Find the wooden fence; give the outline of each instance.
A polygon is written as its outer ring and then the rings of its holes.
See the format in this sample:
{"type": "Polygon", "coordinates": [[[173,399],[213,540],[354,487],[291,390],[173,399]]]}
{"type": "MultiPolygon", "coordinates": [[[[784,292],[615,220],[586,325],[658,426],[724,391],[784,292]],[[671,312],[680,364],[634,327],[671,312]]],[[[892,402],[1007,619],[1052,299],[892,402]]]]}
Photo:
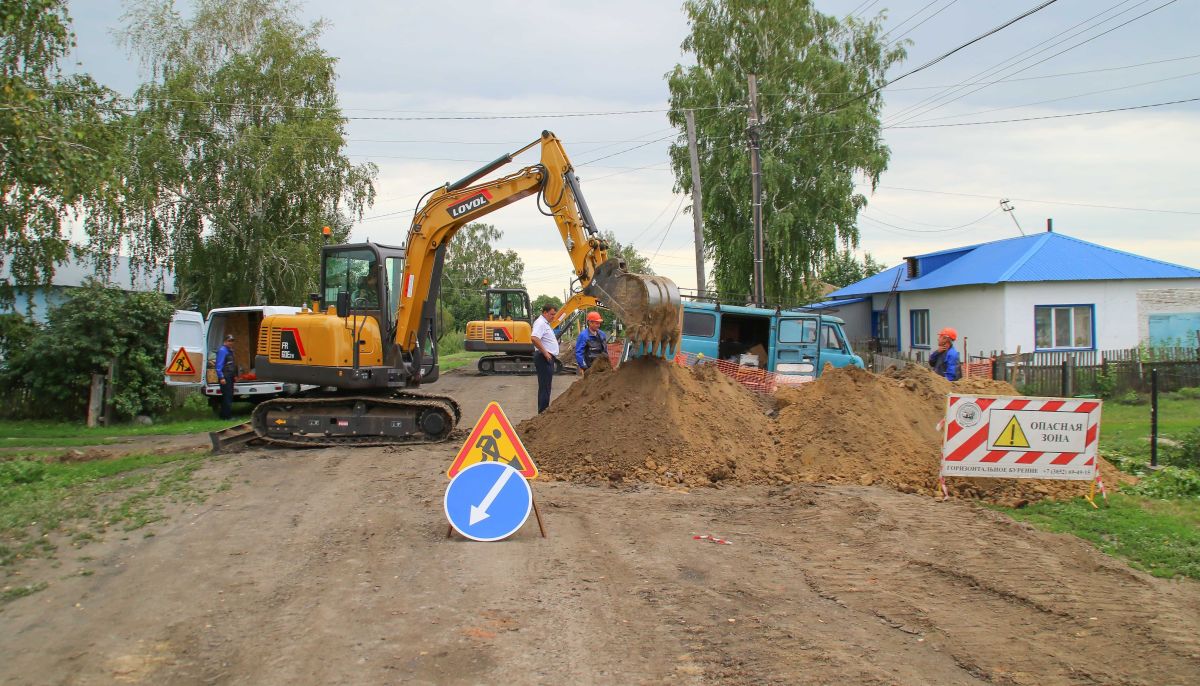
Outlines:
{"type": "Polygon", "coordinates": [[[996,377],[1006,379],[1024,393],[1030,395],[1118,395],[1132,391],[1142,393],[1150,391],[1152,372],[1157,371],[1159,391],[1167,392],[1186,387],[1200,386],[1200,348],[1134,348],[1121,350],[1036,353],[1013,355],[996,354],[996,377]]]}
{"type": "MultiPolygon", "coordinates": [[[[1006,354],[1002,351],[986,355],[973,355],[969,361],[971,376],[996,378],[1011,382],[1023,395],[1046,396],[1098,395],[1110,397],[1130,392],[1146,393],[1150,391],[1152,371],[1157,370],[1158,390],[1165,392],[1200,386],[1200,348],[1186,347],[1164,347],[1099,351],[1045,352],[1006,354]]],[[[900,352],[889,346],[870,346],[868,341],[853,344],[856,352],[863,357],[868,368],[879,373],[891,366],[902,368],[908,364],[926,364],[927,355],[910,351],[900,352]]]]}

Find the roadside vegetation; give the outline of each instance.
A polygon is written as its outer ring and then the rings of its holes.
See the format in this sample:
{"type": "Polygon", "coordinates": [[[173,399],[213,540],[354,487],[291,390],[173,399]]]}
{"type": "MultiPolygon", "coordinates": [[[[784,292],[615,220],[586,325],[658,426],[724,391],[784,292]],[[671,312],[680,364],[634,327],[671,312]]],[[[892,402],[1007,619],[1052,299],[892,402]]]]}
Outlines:
{"type": "MultiPolygon", "coordinates": [[[[193,482],[193,474],[209,456],[195,453],[139,454],[110,459],[78,462],[35,459],[12,459],[0,462],[0,603],[42,590],[46,584],[21,584],[16,566],[23,560],[34,558],[54,558],[63,547],[80,548],[112,532],[128,535],[164,518],[164,508],[171,503],[202,502],[211,488],[193,482]]],[[[217,489],[228,488],[223,482],[217,489]]]]}
{"type": "Polygon", "coordinates": [[[1102,411],[1100,453],[1125,473],[1138,477],[1138,483],[1111,494],[1106,502],[1096,495],[1097,510],[1083,498],[1062,502],[1045,501],[1020,509],[1004,509],[1015,518],[1051,531],[1071,533],[1095,544],[1099,549],[1122,558],[1153,575],[1168,578],[1180,575],[1200,580],[1200,389],[1188,388],[1158,396],[1158,468],[1150,468],[1150,412],[1148,400],[1135,394],[1106,402],[1102,411]]]}

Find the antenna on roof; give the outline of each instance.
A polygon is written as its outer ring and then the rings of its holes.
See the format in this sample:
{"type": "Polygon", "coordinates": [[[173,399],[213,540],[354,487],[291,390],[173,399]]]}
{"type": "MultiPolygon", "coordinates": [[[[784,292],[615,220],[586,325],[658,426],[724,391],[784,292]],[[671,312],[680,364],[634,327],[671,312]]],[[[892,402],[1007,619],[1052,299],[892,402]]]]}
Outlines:
{"type": "Polygon", "coordinates": [[[1010,201],[1006,198],[1000,200],[1001,209],[1005,212],[1010,214],[1009,215],[1013,220],[1022,236],[1025,236],[1024,232],[1017,219],[1014,212],[1014,207],[1010,201]]]}

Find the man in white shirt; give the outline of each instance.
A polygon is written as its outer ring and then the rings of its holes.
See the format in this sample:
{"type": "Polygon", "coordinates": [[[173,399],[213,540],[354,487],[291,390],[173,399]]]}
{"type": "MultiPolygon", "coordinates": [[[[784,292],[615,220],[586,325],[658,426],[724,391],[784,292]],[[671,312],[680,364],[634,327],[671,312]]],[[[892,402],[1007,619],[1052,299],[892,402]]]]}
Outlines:
{"type": "Polygon", "coordinates": [[[532,324],[531,339],[535,348],[534,363],[538,381],[538,414],[542,413],[550,404],[551,386],[556,365],[556,360],[559,350],[558,340],[550,324],[557,312],[557,306],[548,303],[543,305],[541,314],[532,324]]]}

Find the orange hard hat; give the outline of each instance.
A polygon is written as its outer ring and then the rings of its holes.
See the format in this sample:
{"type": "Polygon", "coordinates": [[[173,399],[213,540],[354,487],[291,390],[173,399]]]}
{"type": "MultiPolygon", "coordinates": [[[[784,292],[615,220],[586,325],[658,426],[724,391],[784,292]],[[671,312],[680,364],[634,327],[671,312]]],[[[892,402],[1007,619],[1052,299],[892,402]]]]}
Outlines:
{"type": "Polygon", "coordinates": [[[587,314],[586,319],[587,322],[602,322],[602,315],[598,312],[592,311],[587,314]]]}
{"type": "Polygon", "coordinates": [[[938,336],[945,336],[953,340],[957,340],[957,333],[955,329],[950,327],[945,327],[939,332],[938,336]]]}

